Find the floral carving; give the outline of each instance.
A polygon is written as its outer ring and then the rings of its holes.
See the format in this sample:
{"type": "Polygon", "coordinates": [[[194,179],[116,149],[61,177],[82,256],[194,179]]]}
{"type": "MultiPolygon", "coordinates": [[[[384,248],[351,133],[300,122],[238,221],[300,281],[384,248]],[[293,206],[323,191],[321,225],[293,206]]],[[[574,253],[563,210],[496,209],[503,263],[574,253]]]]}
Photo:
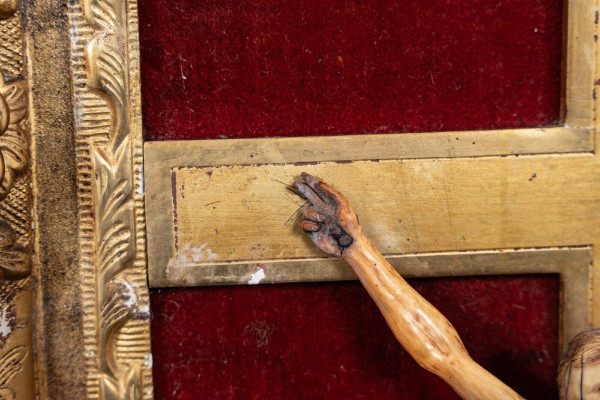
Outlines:
{"type": "Polygon", "coordinates": [[[6,81],[0,70],[0,181],[0,200],[6,198],[14,182],[15,178],[24,172],[28,164],[29,155],[28,144],[26,133],[21,124],[27,113],[27,105],[26,84],[24,80],[6,81]]]}

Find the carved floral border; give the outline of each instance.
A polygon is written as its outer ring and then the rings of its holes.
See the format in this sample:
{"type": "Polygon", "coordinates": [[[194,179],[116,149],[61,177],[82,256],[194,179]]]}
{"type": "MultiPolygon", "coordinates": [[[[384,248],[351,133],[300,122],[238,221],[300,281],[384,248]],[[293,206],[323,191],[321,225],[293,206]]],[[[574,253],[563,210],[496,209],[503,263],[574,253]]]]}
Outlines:
{"type": "Polygon", "coordinates": [[[145,250],[145,225],[143,207],[141,114],[139,102],[139,48],[137,36],[137,6],[135,0],[74,0],[70,5],[69,16],[72,29],[71,48],[73,79],[75,89],[76,143],[78,180],[80,267],[82,276],[84,320],[84,342],[87,373],[87,398],[92,399],[152,399],[152,388],[149,319],[149,298],[146,277],[145,250]]]}
{"type": "Polygon", "coordinates": [[[32,330],[31,240],[32,236],[31,207],[31,176],[28,168],[31,162],[30,149],[30,133],[28,117],[28,86],[24,71],[23,27],[21,19],[20,6],[18,0],[0,0],[0,399],[33,398],[35,393],[33,363],[32,330]]]}

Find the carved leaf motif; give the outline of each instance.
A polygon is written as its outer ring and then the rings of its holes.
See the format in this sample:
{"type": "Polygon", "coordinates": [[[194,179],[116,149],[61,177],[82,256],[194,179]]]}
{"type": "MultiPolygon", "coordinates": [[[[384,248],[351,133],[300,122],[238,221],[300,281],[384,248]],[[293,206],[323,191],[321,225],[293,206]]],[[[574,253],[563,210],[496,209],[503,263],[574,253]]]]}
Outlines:
{"type": "Polygon", "coordinates": [[[88,62],[87,86],[104,99],[112,115],[112,124],[106,143],[93,145],[91,155],[94,177],[93,185],[96,235],[96,299],[99,369],[98,377],[101,398],[113,400],[131,400],[141,398],[142,376],[140,363],[127,364],[117,359],[117,337],[120,331],[130,320],[142,317],[138,307],[136,288],[128,283],[127,277],[136,255],[136,226],[134,197],[133,146],[130,136],[130,110],[128,86],[126,7],[124,0],[82,0],[84,17],[87,22],[94,30],[94,36],[85,49],[88,62]]]}
{"type": "Polygon", "coordinates": [[[132,316],[135,308],[133,299],[135,299],[136,295],[135,293],[131,293],[129,289],[123,284],[112,282],[108,285],[105,301],[102,308],[102,328],[111,331],[117,326],[127,319],[132,316]]]}
{"type": "Polygon", "coordinates": [[[109,141],[112,145],[107,154],[115,156],[118,148],[122,146],[125,139],[129,137],[129,120],[127,112],[127,74],[126,63],[123,55],[116,50],[117,44],[113,43],[110,38],[115,39],[115,37],[103,37],[103,40],[95,39],[91,41],[87,48],[88,59],[94,61],[90,63],[88,78],[89,86],[106,99],[113,112],[113,128],[110,134],[109,141]]]}
{"type": "Polygon", "coordinates": [[[113,122],[106,146],[93,148],[92,161],[95,173],[94,190],[98,240],[96,257],[98,322],[100,369],[100,387],[103,399],[128,399],[138,398],[141,379],[139,365],[124,366],[118,363],[116,352],[116,340],[118,332],[128,321],[136,316],[137,296],[134,288],[127,284],[122,273],[131,266],[135,256],[135,213],[133,200],[132,147],[130,137],[128,112],[127,71],[123,31],[124,11],[123,3],[119,0],[84,0],[85,17],[92,26],[104,33],[95,37],[86,48],[89,62],[88,77],[88,86],[102,97],[112,111],[113,122]]]}
{"type": "Polygon", "coordinates": [[[14,391],[11,389],[6,387],[4,388],[0,388],[0,400],[14,400],[16,399],[16,395],[14,391]]]}
{"type": "Polygon", "coordinates": [[[102,376],[100,382],[102,398],[108,400],[138,400],[142,398],[141,393],[141,382],[139,378],[140,374],[139,366],[130,369],[118,379],[111,378],[107,376],[102,376]]]}
{"type": "Polygon", "coordinates": [[[0,182],[0,200],[3,200],[8,194],[14,182],[15,178],[24,172],[28,164],[29,157],[28,140],[25,132],[19,124],[27,114],[27,99],[25,82],[21,79],[7,84],[0,70],[0,175],[2,179],[0,182]]]}
{"type": "Polygon", "coordinates": [[[133,234],[135,219],[132,196],[133,187],[132,180],[124,178],[131,175],[131,148],[129,138],[124,141],[116,150],[116,154],[111,154],[110,149],[96,149],[92,157],[95,169],[95,192],[99,238],[97,260],[100,335],[99,339],[101,364],[101,369],[107,374],[107,378],[118,379],[126,371],[120,371],[114,351],[114,344],[117,332],[132,316],[129,304],[131,295],[123,289],[123,285],[113,282],[116,276],[130,266],[135,256],[135,244],[133,234]]]}
{"type": "Polygon", "coordinates": [[[104,151],[98,150],[93,154],[96,176],[95,185],[96,189],[98,228],[100,238],[98,252],[98,273],[103,276],[104,284],[108,282],[133,259],[135,252],[135,245],[133,239],[132,231],[135,224],[132,197],[133,186],[131,180],[123,178],[130,175],[131,149],[129,145],[130,141],[128,138],[118,150],[114,158],[104,151]]]}
{"type": "Polygon", "coordinates": [[[116,103],[115,107],[122,107],[126,97],[125,88],[125,78],[126,74],[123,56],[116,50],[111,48],[109,41],[105,36],[103,43],[98,39],[92,40],[88,46],[88,57],[94,59],[95,63],[90,66],[88,78],[91,86],[98,89],[101,92],[109,96],[116,103]]]}
{"type": "Polygon", "coordinates": [[[121,0],[84,0],[84,16],[88,23],[93,26],[100,29],[104,28],[105,29],[115,30],[116,27],[122,25],[124,18],[123,12],[124,8],[121,0]]]}
{"type": "MultiPolygon", "coordinates": [[[[9,400],[12,391],[4,386],[13,378],[13,377],[23,369],[23,360],[27,354],[27,350],[26,346],[17,346],[6,353],[0,360],[0,395],[1,395],[0,399],[8,398],[9,400]]],[[[12,393],[12,398],[14,398],[14,393],[12,393]]]]}

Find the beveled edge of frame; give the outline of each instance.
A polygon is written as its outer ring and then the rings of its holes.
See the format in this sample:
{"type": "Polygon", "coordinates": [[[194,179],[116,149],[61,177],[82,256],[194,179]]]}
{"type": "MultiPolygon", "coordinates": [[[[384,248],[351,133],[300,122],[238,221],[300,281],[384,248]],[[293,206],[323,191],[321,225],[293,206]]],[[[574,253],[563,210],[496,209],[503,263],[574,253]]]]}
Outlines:
{"type": "MultiPolygon", "coordinates": [[[[189,162],[193,166],[237,165],[279,163],[307,163],[331,161],[386,160],[499,156],[594,152],[594,137],[592,128],[574,128],[566,126],[554,126],[556,127],[494,130],[352,135],[328,136],[198,140],[144,142],[145,160],[151,159],[152,164],[146,164],[151,169],[158,168],[156,160],[160,160],[162,168],[182,167],[189,162]]],[[[146,173],[146,179],[154,179],[146,173]]]]}
{"type": "MultiPolygon", "coordinates": [[[[560,344],[562,350],[573,336],[590,325],[592,304],[589,297],[593,255],[592,246],[580,246],[576,247],[491,250],[389,255],[385,256],[401,275],[406,278],[418,278],[539,274],[560,274],[561,291],[560,316],[560,344]]],[[[356,280],[355,274],[341,260],[334,258],[321,258],[280,261],[261,260],[250,263],[232,263],[214,266],[210,268],[191,268],[185,283],[176,286],[248,285],[253,283],[252,276],[261,270],[269,270],[259,284],[338,281],[356,280]]],[[[159,281],[153,283],[152,287],[169,287],[172,283],[159,281]]]]}

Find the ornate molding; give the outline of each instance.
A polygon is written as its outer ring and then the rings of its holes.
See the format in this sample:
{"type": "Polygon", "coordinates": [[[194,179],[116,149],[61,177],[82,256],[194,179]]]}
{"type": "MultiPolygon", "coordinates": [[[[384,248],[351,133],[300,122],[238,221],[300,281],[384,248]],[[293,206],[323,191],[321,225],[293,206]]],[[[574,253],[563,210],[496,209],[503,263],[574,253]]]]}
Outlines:
{"type": "Polygon", "coordinates": [[[29,162],[29,147],[26,133],[24,128],[21,123],[27,113],[27,89],[25,81],[21,78],[8,83],[0,69],[0,181],[0,200],[6,198],[14,183],[15,178],[23,174],[29,162]]]}
{"type": "Polygon", "coordinates": [[[136,63],[138,51],[136,1],[83,0],[71,4],[70,17],[73,30],[72,63],[75,91],[76,138],[79,197],[79,236],[83,292],[85,354],[87,367],[87,394],[89,399],[152,399],[152,395],[149,319],[149,301],[146,280],[145,253],[145,226],[143,213],[141,125],[139,103],[139,67],[136,63]]]}
{"type": "Polygon", "coordinates": [[[18,1],[14,0],[0,0],[0,399],[33,398],[35,395],[32,344],[32,315],[31,254],[32,220],[30,211],[31,207],[31,178],[28,168],[30,164],[28,106],[28,87],[24,71],[23,29],[18,1]]]}

